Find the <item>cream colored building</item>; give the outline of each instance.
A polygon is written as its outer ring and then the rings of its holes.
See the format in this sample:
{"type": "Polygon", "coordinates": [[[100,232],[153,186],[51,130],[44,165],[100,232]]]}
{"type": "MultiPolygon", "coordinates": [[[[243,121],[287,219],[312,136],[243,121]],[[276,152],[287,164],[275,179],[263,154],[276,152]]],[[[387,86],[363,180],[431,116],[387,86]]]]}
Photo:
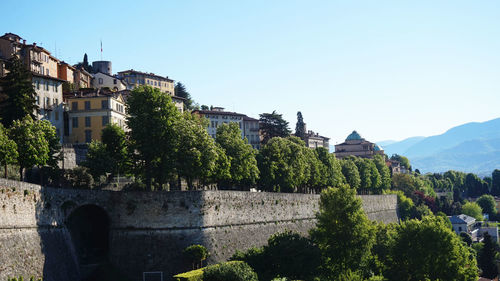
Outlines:
{"type": "Polygon", "coordinates": [[[337,145],[335,145],[335,156],[338,158],[342,158],[350,156],[353,156],[367,158],[371,158],[375,155],[384,155],[384,151],[376,144],[368,141],[363,138],[355,131],[354,131],[346,138],[345,142],[337,145]]]}
{"type": "Polygon", "coordinates": [[[156,88],[160,89],[160,91],[167,93],[172,96],[176,95],[175,94],[174,87],[174,80],[164,77],[157,75],[153,73],[148,73],[137,71],[132,69],[130,70],[118,72],[117,77],[121,79],[125,84],[129,90],[131,90],[138,86],[147,85],[156,88]]]}
{"type": "Polygon", "coordinates": [[[68,106],[68,130],[65,134],[65,143],[70,143],[74,144],[81,143],[88,143],[94,140],[101,140],[102,129],[109,123],[116,124],[127,132],[128,130],[126,123],[126,113],[125,102],[121,93],[114,93],[106,91],[95,90],[87,93],[79,93],[77,92],[72,95],[66,95],[66,102],[68,106]]]}
{"type": "Polygon", "coordinates": [[[48,120],[56,128],[56,132],[59,137],[61,142],[63,141],[64,123],[64,108],[62,86],[63,80],[44,75],[33,73],[33,77],[32,79],[33,85],[37,94],[36,99],[36,103],[39,107],[39,111],[36,117],[40,120],[48,120]]]}
{"type": "Polygon", "coordinates": [[[210,110],[195,110],[191,113],[207,118],[209,122],[207,129],[208,133],[211,137],[216,138],[217,128],[221,125],[225,123],[237,123],[241,131],[241,135],[242,139],[246,138],[253,148],[260,149],[259,120],[249,117],[244,114],[234,112],[230,112],[224,111],[224,108],[220,107],[215,107],[210,110]]]}
{"type": "Polygon", "coordinates": [[[125,84],[119,79],[118,78],[104,73],[98,72],[93,75],[92,86],[95,89],[107,88],[115,92],[118,91],[126,90],[127,88],[125,84]]]}

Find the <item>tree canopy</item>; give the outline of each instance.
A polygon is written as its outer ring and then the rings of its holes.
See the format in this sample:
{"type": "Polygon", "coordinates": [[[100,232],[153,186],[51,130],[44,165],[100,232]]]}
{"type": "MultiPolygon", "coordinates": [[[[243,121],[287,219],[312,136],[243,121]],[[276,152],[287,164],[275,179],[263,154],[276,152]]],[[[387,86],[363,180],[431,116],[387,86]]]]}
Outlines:
{"type": "Polygon", "coordinates": [[[370,255],[370,250],[374,241],[374,228],[366,216],[362,208],[362,203],[360,198],[356,196],[356,191],[346,185],[341,185],[337,188],[328,188],[321,193],[319,211],[317,215],[317,222],[316,227],[310,231],[312,239],[316,242],[322,253],[324,262],[324,271],[325,277],[329,280],[337,280],[344,273],[350,270],[357,271],[366,266],[370,255]]]}
{"type": "Polygon", "coordinates": [[[191,110],[193,109],[194,103],[189,92],[187,90],[184,84],[180,82],[177,82],[174,87],[175,95],[185,99],[184,102],[184,109],[191,110]]]}
{"type": "Polygon", "coordinates": [[[0,93],[0,121],[6,128],[10,127],[14,120],[20,120],[29,115],[34,120],[39,109],[36,103],[36,93],[32,83],[32,75],[31,73],[17,56],[13,56],[6,64],[6,68],[8,72],[6,76],[0,79],[0,89],[2,89],[0,93]]]}
{"type": "Polygon", "coordinates": [[[282,114],[278,114],[275,110],[271,113],[264,113],[260,114],[260,119],[259,119],[261,134],[263,137],[262,143],[265,144],[274,137],[286,137],[290,135],[289,123],[282,118],[282,114]]]}
{"type": "Polygon", "coordinates": [[[250,186],[255,184],[259,177],[259,171],[257,165],[256,152],[249,143],[248,144],[246,139],[241,139],[241,131],[237,123],[231,123],[225,124],[225,123],[217,128],[216,137],[216,142],[223,150],[230,162],[230,180],[232,184],[243,186],[250,186]]]}
{"type": "Polygon", "coordinates": [[[4,168],[4,177],[7,178],[8,172],[7,165],[13,164],[17,161],[18,153],[17,149],[17,145],[14,140],[9,139],[8,133],[4,126],[0,122],[0,163],[4,168]]]}

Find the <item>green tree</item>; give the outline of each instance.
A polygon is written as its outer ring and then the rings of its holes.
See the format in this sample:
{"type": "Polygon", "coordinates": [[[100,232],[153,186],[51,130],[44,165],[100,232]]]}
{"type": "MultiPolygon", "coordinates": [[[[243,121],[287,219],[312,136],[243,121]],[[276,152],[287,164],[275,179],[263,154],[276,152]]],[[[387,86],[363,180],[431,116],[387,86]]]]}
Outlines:
{"type": "MultiPolygon", "coordinates": [[[[46,138],[43,130],[30,116],[26,116],[23,120],[15,120],[9,131],[10,137],[17,145],[18,159],[20,179],[23,180],[23,170],[26,168],[30,168],[34,166],[42,166],[46,164],[49,159],[49,153],[50,151],[49,142],[46,138]]],[[[42,120],[37,122],[43,122],[42,120]]]]}
{"type": "Polygon", "coordinates": [[[197,269],[202,267],[203,262],[208,256],[208,251],[204,246],[196,244],[189,246],[185,248],[183,252],[186,257],[192,262],[192,270],[197,269]]]}
{"type": "Polygon", "coordinates": [[[175,94],[176,96],[184,98],[184,109],[187,110],[193,110],[193,101],[190,94],[186,89],[185,85],[180,82],[177,82],[174,88],[175,94]]]}
{"type": "Polygon", "coordinates": [[[495,198],[491,195],[485,194],[481,196],[480,196],[476,202],[481,208],[483,212],[488,214],[489,216],[493,216],[497,213],[496,204],[495,198]]]}
{"type": "Polygon", "coordinates": [[[321,161],[325,168],[324,172],[326,179],[326,186],[338,186],[347,182],[342,172],[341,160],[337,160],[334,153],[329,153],[328,149],[323,147],[319,147],[314,149],[317,155],[318,160],[321,161]]]}
{"type": "Polygon", "coordinates": [[[99,141],[93,140],[88,146],[88,148],[85,161],[82,164],[83,167],[87,167],[90,173],[94,179],[99,179],[99,177],[108,173],[112,171],[113,160],[110,155],[106,148],[106,145],[99,141]]]}
{"type": "Polygon", "coordinates": [[[29,115],[32,119],[36,118],[36,113],[39,109],[36,103],[36,93],[32,83],[32,77],[31,73],[28,69],[17,56],[13,56],[6,64],[7,75],[0,79],[0,89],[2,89],[0,93],[0,120],[5,127],[9,128],[14,120],[20,120],[29,115]]]}
{"type": "Polygon", "coordinates": [[[500,171],[499,169],[495,169],[492,173],[491,193],[494,196],[500,196],[500,171]]]}
{"type": "Polygon", "coordinates": [[[391,178],[390,171],[382,155],[376,155],[373,157],[373,161],[378,171],[381,178],[381,182],[380,187],[382,190],[386,190],[391,188],[391,178]]]}
{"type": "Polygon", "coordinates": [[[292,280],[313,280],[317,275],[321,260],[321,255],[319,249],[311,240],[291,231],[285,231],[287,232],[277,233],[271,236],[268,241],[268,245],[264,246],[264,253],[267,260],[267,265],[273,272],[275,276],[270,276],[271,278],[277,276],[286,277],[292,280]]]}
{"type": "Polygon", "coordinates": [[[368,259],[370,256],[370,250],[374,242],[374,229],[363,210],[361,199],[356,196],[356,191],[345,184],[337,188],[328,188],[321,193],[319,209],[316,227],[310,231],[311,236],[321,250],[324,260],[323,264],[325,276],[328,280],[341,280],[337,278],[343,273],[349,270],[356,271],[367,266],[368,259]]]}
{"type": "Polygon", "coordinates": [[[213,138],[209,136],[205,125],[201,119],[186,113],[177,123],[177,136],[179,145],[177,149],[176,168],[178,175],[185,178],[190,189],[194,189],[193,180],[198,179],[204,184],[212,179],[216,170],[216,165],[218,158],[217,147],[213,138]]]}
{"type": "Polygon", "coordinates": [[[485,193],[486,192],[488,191],[483,189],[483,181],[476,175],[472,173],[468,173],[465,178],[465,184],[464,182],[465,187],[464,187],[467,192],[468,196],[472,197],[476,197],[481,195],[485,193]]]}
{"type": "Polygon", "coordinates": [[[146,185],[148,189],[153,188],[153,178],[157,187],[161,189],[163,185],[168,179],[172,178],[177,157],[178,137],[177,131],[174,125],[181,119],[180,114],[171,100],[169,96],[163,93],[158,89],[147,86],[144,86],[135,88],[127,101],[127,111],[129,115],[127,118],[127,124],[130,129],[131,150],[136,161],[136,173],[145,180],[146,185]]]}
{"type": "Polygon", "coordinates": [[[61,160],[61,148],[60,139],[56,132],[56,128],[47,120],[42,120],[40,121],[35,121],[34,124],[38,127],[38,131],[42,132],[49,145],[49,158],[46,163],[49,166],[53,168],[58,168],[59,161],[61,160]]]}
{"type": "Polygon", "coordinates": [[[396,161],[397,161],[401,164],[400,165],[411,171],[411,167],[410,162],[407,157],[401,155],[395,154],[393,155],[392,155],[390,159],[396,161]]]}
{"type": "Polygon", "coordinates": [[[496,244],[488,233],[484,233],[484,242],[483,240],[484,245],[478,254],[478,258],[477,259],[479,267],[482,271],[481,276],[490,279],[495,279],[498,275],[498,270],[497,263],[495,258],[497,253],[496,248],[496,244]]]}
{"type": "Polygon", "coordinates": [[[127,141],[126,135],[123,129],[116,124],[108,124],[102,131],[101,139],[103,143],[111,161],[109,164],[110,168],[109,170],[114,176],[118,173],[124,173],[127,169],[128,156],[127,141]]]}
{"type": "Polygon", "coordinates": [[[352,188],[357,189],[361,187],[361,180],[359,172],[357,167],[353,160],[349,158],[341,160],[340,161],[341,167],[343,176],[344,176],[348,185],[352,188]]]}
{"type": "Polygon", "coordinates": [[[228,124],[223,124],[217,128],[216,137],[216,143],[219,144],[230,161],[230,180],[232,184],[243,186],[249,186],[254,185],[259,177],[259,171],[257,166],[256,153],[250,144],[248,144],[246,139],[241,139],[241,131],[239,128],[238,124],[233,122],[228,124]]]}
{"type": "Polygon", "coordinates": [[[299,112],[297,112],[297,121],[295,131],[295,136],[300,137],[298,138],[304,139],[306,133],[305,130],[305,123],[304,123],[302,114],[299,110],[299,112]]]}
{"type": "Polygon", "coordinates": [[[475,218],[478,220],[482,220],[483,218],[483,211],[482,209],[477,203],[473,202],[467,202],[463,205],[462,206],[462,213],[475,218]]]}
{"type": "Polygon", "coordinates": [[[281,192],[294,192],[304,185],[307,180],[307,160],[304,153],[304,145],[302,141],[296,137],[288,138],[274,137],[266,145],[261,148],[258,159],[258,166],[261,173],[260,179],[260,183],[263,188],[268,191],[281,192]]]}
{"type": "Polygon", "coordinates": [[[210,266],[204,269],[203,278],[204,281],[258,281],[257,275],[249,265],[244,262],[240,261],[231,261],[210,266]]]}
{"type": "Polygon", "coordinates": [[[16,163],[18,155],[17,149],[17,145],[14,140],[9,139],[7,131],[0,122],[0,163],[4,168],[4,177],[7,178],[8,176],[8,170],[7,165],[16,163]]]}
{"type": "Polygon", "coordinates": [[[477,280],[477,266],[475,258],[470,249],[461,242],[460,239],[447,225],[444,218],[432,216],[428,216],[420,220],[410,220],[403,222],[396,227],[396,233],[391,251],[391,260],[388,271],[383,275],[390,280],[398,281],[403,280],[413,281],[426,280],[477,280]]]}
{"type": "Polygon", "coordinates": [[[284,138],[290,135],[290,131],[288,122],[281,117],[283,116],[275,111],[271,113],[266,113],[260,114],[259,125],[260,123],[260,131],[263,138],[262,144],[266,144],[270,140],[275,137],[280,137],[284,138]]]}

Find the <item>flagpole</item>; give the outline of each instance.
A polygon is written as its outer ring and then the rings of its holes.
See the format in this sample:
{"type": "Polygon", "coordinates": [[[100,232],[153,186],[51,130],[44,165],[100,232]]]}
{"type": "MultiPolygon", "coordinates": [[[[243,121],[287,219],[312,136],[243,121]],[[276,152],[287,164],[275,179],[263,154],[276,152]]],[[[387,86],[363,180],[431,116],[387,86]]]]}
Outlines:
{"type": "Polygon", "coordinates": [[[102,55],[103,51],[102,44],[102,39],[100,40],[101,48],[101,62],[102,60],[102,55]]]}

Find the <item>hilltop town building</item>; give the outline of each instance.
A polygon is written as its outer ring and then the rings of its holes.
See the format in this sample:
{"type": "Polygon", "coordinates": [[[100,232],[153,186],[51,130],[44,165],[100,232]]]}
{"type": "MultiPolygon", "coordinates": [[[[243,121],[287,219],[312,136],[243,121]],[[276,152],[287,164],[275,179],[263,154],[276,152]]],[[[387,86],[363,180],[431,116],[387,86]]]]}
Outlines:
{"type": "Polygon", "coordinates": [[[151,73],[147,73],[138,71],[132,69],[130,70],[118,72],[117,77],[122,80],[125,84],[128,90],[131,90],[139,86],[143,85],[147,85],[159,89],[163,92],[173,96],[175,95],[174,88],[174,80],[151,73]]]}
{"type": "Polygon", "coordinates": [[[94,61],[92,64],[92,69],[93,73],[97,73],[100,72],[105,74],[112,75],[112,62],[110,61],[94,61]]]}
{"type": "Polygon", "coordinates": [[[337,145],[335,145],[335,156],[340,159],[349,156],[353,156],[367,158],[371,158],[375,155],[384,155],[384,151],[376,144],[368,141],[363,138],[355,131],[354,131],[346,138],[345,142],[337,145]]]}
{"type": "Polygon", "coordinates": [[[92,87],[96,89],[107,88],[113,91],[119,91],[126,90],[127,88],[125,84],[119,79],[106,73],[98,72],[93,75],[92,86],[92,87]]]}
{"type": "Polygon", "coordinates": [[[216,138],[216,133],[218,126],[224,123],[237,123],[241,131],[242,138],[246,138],[253,148],[260,149],[259,120],[249,117],[244,114],[233,112],[224,111],[224,108],[220,107],[214,107],[210,110],[196,110],[192,113],[206,118],[210,121],[207,128],[208,134],[214,138],[216,138]]]}
{"type": "Polygon", "coordinates": [[[108,91],[95,90],[87,93],[76,93],[66,96],[66,100],[69,108],[67,127],[65,133],[65,143],[70,143],[74,144],[81,143],[89,143],[93,140],[101,140],[101,133],[103,128],[110,123],[116,124],[127,132],[126,119],[125,102],[121,93],[115,93],[108,91]]]}

